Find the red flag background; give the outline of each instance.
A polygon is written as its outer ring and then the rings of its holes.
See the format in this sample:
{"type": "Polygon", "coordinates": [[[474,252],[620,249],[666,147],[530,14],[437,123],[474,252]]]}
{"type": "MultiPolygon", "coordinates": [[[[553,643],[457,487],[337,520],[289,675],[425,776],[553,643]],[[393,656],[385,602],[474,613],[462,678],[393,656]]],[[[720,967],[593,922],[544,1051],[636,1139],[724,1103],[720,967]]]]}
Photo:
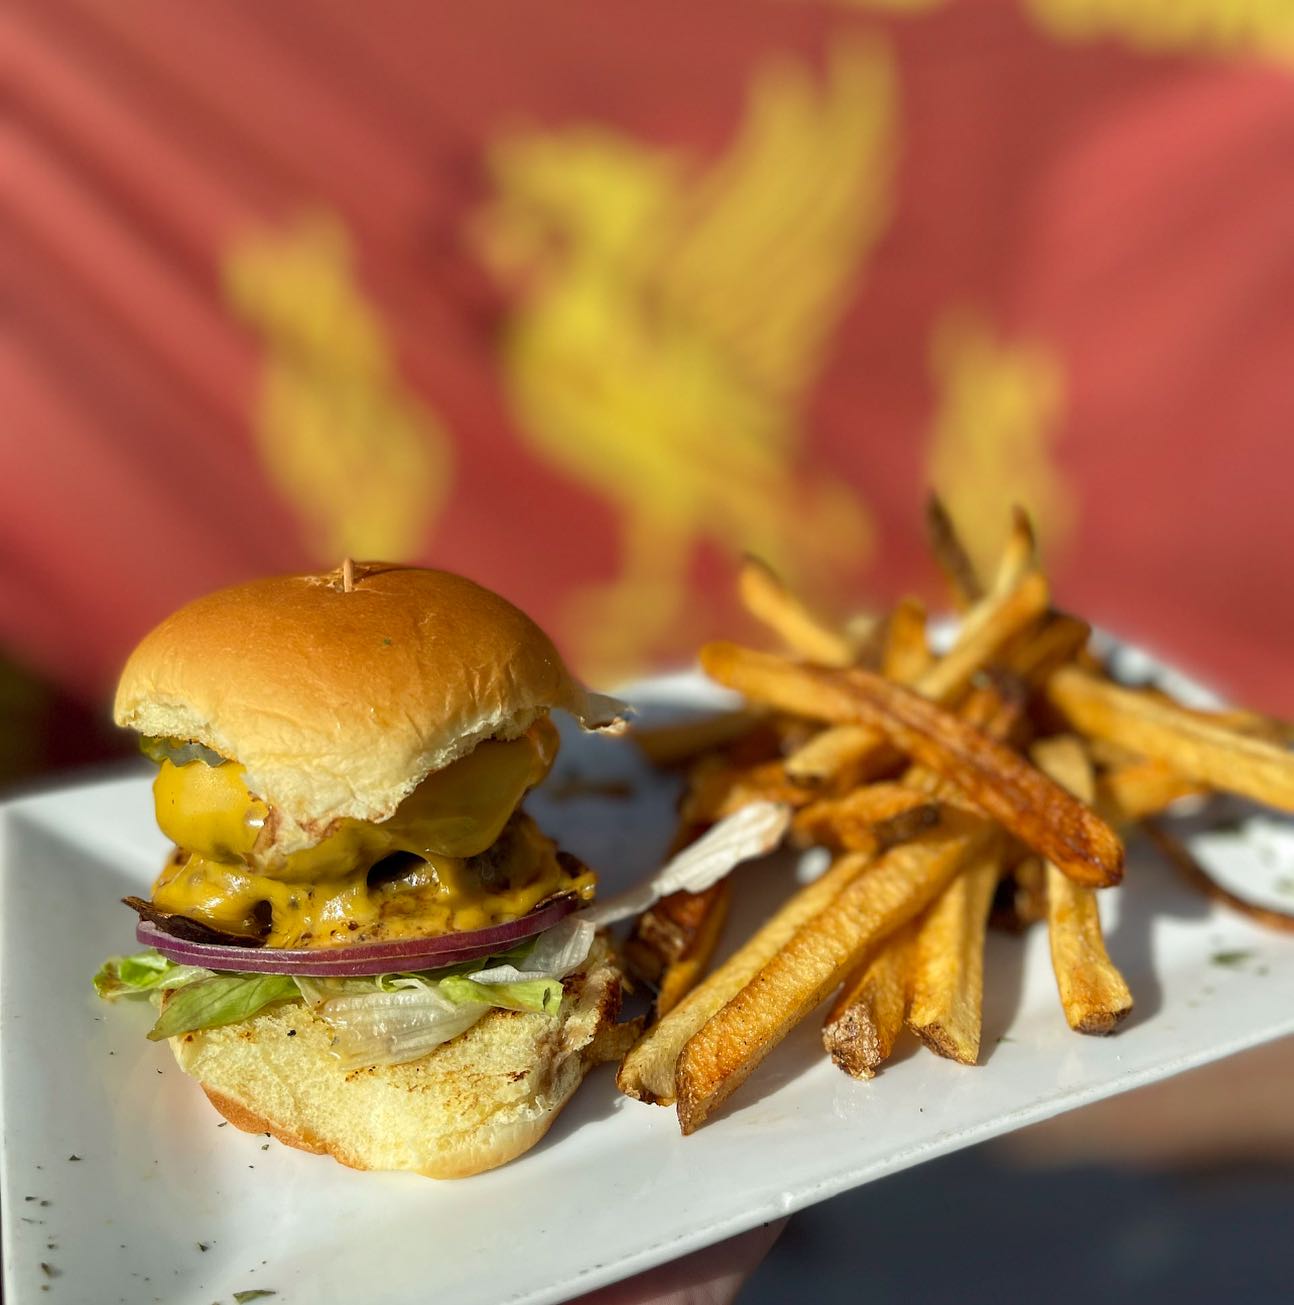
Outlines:
{"type": "Polygon", "coordinates": [[[1294,638],[1288,488],[1294,468],[1294,11],[1253,0],[1169,6],[1154,0],[896,0],[870,3],[479,3],[469,6],[303,0],[180,6],[160,0],[18,0],[0,20],[14,114],[0,130],[1,256],[9,308],[0,347],[0,630],[10,660],[6,712],[39,732],[64,728],[32,685],[100,705],[129,646],[159,617],[197,592],[262,571],[335,565],[344,554],[417,559],[463,571],[505,592],[546,623],[584,674],[603,681],[687,656],[703,636],[741,629],[730,592],[734,560],[752,548],[839,612],[907,589],[937,595],[919,535],[926,486],[939,487],[981,556],[991,553],[1013,501],[1036,512],[1060,600],[1271,710],[1294,712],[1285,662],[1294,638]]]}

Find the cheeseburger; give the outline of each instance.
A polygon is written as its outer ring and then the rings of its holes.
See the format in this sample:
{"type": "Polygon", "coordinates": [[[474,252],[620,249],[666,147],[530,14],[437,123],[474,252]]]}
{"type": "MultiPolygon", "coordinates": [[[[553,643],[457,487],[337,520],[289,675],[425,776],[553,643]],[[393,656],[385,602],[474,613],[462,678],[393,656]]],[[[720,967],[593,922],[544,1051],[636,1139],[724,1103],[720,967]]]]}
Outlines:
{"type": "Polygon", "coordinates": [[[103,997],[149,994],[160,1012],[150,1038],[167,1038],[178,1062],[230,1122],[364,1169],[407,1169],[438,1177],[464,1176],[503,1163],[535,1145],[590,1066],[617,1053],[621,978],[607,941],[577,910],[594,895],[595,875],[541,832],[519,803],[550,769],[559,743],[549,712],[564,709],[590,730],[616,726],[623,706],[580,686],[539,627],[503,598],[463,578],[435,570],[349,562],[338,573],[265,579],[208,595],[173,614],[143,640],[125,666],[114,705],[117,724],[136,730],[158,769],[153,787],[158,824],[174,846],[147,899],[131,898],[144,951],[108,961],[95,979],[103,997]]]}

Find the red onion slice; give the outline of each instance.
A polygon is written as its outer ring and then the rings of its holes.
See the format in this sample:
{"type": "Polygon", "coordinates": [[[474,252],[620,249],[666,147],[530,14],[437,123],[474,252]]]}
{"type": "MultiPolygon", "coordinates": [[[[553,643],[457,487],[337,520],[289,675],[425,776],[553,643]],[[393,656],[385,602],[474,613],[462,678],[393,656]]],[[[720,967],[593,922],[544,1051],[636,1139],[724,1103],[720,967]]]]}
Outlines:
{"type": "Polygon", "coordinates": [[[363,977],[392,972],[433,969],[496,954],[542,932],[573,912],[581,904],[573,894],[564,895],[513,921],[482,929],[427,938],[309,948],[255,948],[193,941],[169,935],[147,920],[141,920],[136,929],[137,940],[179,963],[216,970],[324,977],[363,977]]]}

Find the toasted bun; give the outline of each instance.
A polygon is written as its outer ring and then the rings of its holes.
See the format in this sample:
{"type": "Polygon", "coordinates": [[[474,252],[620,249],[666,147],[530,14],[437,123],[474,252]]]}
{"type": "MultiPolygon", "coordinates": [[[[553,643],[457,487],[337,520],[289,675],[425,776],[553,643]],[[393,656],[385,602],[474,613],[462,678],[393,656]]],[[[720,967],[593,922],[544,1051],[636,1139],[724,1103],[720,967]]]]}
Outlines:
{"type": "Polygon", "coordinates": [[[132,653],[120,680],[115,705],[116,722],[147,735],[197,741],[246,766],[248,788],[305,832],[303,842],[319,837],[335,819],[383,820],[426,775],[465,754],[485,737],[515,737],[551,708],[565,708],[591,729],[614,724],[622,705],[586,691],[568,672],[550,640],[529,618],[503,598],[463,577],[440,571],[372,563],[355,565],[353,589],[346,591],[338,574],[270,578],[219,591],[183,607],[151,632],[132,653]]]}
{"type": "Polygon", "coordinates": [[[299,1004],[281,1005],[239,1024],[170,1039],[179,1067],[198,1080],[219,1112],[242,1130],[271,1133],[289,1146],[331,1155],[351,1168],[373,1170],[408,1170],[439,1178],[465,1177],[505,1163],[537,1144],[592,1065],[617,1057],[625,1048],[613,1025],[621,1000],[621,979],[605,940],[598,940],[583,973],[568,979],[559,1016],[493,1010],[469,1030],[419,1060],[402,1065],[346,1071],[328,1051],[328,1027],[299,1004]]]}

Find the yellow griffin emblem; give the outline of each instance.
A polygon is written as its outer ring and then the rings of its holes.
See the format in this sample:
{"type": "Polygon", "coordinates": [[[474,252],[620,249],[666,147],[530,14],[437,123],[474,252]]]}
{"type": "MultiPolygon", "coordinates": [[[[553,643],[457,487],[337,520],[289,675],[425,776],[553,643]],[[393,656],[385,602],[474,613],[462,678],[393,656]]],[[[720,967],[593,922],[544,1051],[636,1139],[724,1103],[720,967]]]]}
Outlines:
{"type": "Polygon", "coordinates": [[[251,425],[270,481],[301,520],[308,549],[322,562],[345,556],[406,559],[418,556],[447,492],[451,475],[451,443],[442,422],[402,381],[392,344],[378,310],[361,289],[349,234],[339,219],[321,212],[282,230],[243,232],[227,249],[222,268],[226,299],[235,314],[256,332],[263,345],[260,385],[251,425]]]}
{"type": "Polygon", "coordinates": [[[1113,39],[1148,55],[1189,52],[1235,58],[1260,57],[1286,64],[1294,62],[1294,8],[1288,0],[1024,0],[1024,9],[1043,30],[1058,40],[1077,43],[1113,39]]]}
{"type": "Polygon", "coordinates": [[[985,319],[970,310],[951,309],[936,322],[929,355],[937,396],[928,455],[929,479],[956,519],[974,560],[986,574],[1001,550],[1009,509],[1016,504],[1027,508],[1042,530],[1044,544],[1062,548],[1071,532],[1076,504],[1056,465],[1053,446],[1064,414],[1064,369],[1059,355],[1041,342],[1004,340],[985,319]]]}
{"type": "Polygon", "coordinates": [[[486,261],[499,277],[526,288],[504,331],[502,365],[507,395],[520,435],[543,459],[618,508],[622,553],[616,581],[575,594],[564,620],[584,669],[624,670],[668,632],[678,633],[689,567],[704,542],[729,555],[754,549],[787,573],[855,571],[870,550],[870,518],[849,489],[827,476],[807,477],[799,467],[802,407],[845,309],[856,293],[860,267],[890,217],[898,93],[893,61],[883,45],[851,42],[833,50],[824,76],[784,57],[762,66],[751,83],[745,116],[725,153],[708,167],[595,126],[505,135],[490,148],[487,162],[496,197],[474,230],[486,261]]]}

